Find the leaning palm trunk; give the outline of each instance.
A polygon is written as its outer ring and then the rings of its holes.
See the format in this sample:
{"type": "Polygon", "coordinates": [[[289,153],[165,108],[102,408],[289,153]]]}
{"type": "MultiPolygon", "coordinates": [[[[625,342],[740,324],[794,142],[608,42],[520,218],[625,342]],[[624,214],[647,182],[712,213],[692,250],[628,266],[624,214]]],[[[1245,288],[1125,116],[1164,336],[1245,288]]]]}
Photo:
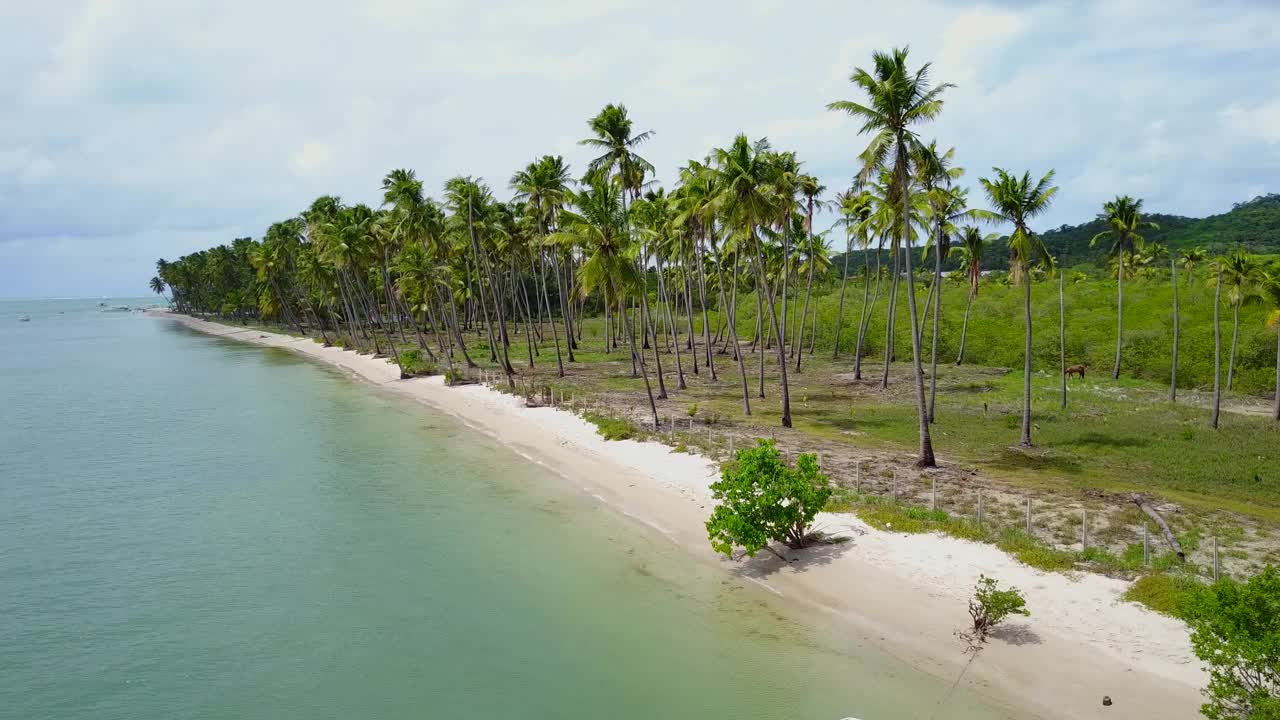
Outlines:
{"type": "Polygon", "coordinates": [[[1241,303],[1238,300],[1232,304],[1233,322],[1233,327],[1231,345],[1227,370],[1227,384],[1226,388],[1228,392],[1233,391],[1234,368],[1236,361],[1239,322],[1238,321],[1238,315],[1241,303]]]}
{"type": "Polygon", "coordinates": [[[1123,281],[1125,269],[1124,256],[1124,251],[1122,247],[1118,255],[1117,293],[1117,342],[1115,360],[1113,372],[1113,379],[1118,379],[1120,374],[1123,336],[1123,281]]]}
{"type": "MultiPolygon", "coordinates": [[[[553,249],[550,253],[553,269],[556,275],[558,300],[560,304],[566,337],[566,348],[569,362],[575,362],[574,351],[575,345],[569,309],[566,300],[565,284],[563,283],[557,251],[553,249]]],[[[563,377],[563,368],[560,369],[563,377]]]]}
{"type": "Polygon", "coordinates": [[[655,254],[655,261],[657,272],[659,303],[662,312],[665,316],[667,329],[670,333],[677,366],[677,386],[679,390],[687,389],[679,347],[678,326],[675,321],[675,316],[672,311],[672,305],[667,288],[667,284],[664,280],[664,270],[660,254],[655,254]]]}
{"type": "MultiPolygon", "coordinates": [[[[778,338],[778,356],[780,383],[782,398],[782,425],[788,428],[792,427],[789,400],[789,391],[787,375],[787,363],[785,343],[780,333],[781,328],[779,322],[778,313],[774,307],[773,298],[769,290],[765,271],[763,254],[760,242],[752,227],[752,239],[755,243],[755,247],[757,259],[757,272],[761,290],[771,299],[768,303],[773,332],[778,338]]],[[[761,351],[762,365],[765,350],[762,345],[761,351]]],[[[785,314],[785,301],[783,306],[785,314]]]]}
{"type": "Polygon", "coordinates": [[[854,380],[862,380],[862,362],[864,342],[878,297],[881,281],[880,249],[878,246],[876,255],[875,278],[875,288],[869,303],[867,297],[871,283],[871,271],[868,257],[864,256],[864,294],[862,307],[860,313],[859,328],[855,348],[854,380]]]}
{"type": "Polygon", "coordinates": [[[1221,289],[1222,279],[1221,266],[1217,271],[1214,312],[1214,382],[1211,421],[1211,427],[1217,429],[1219,425],[1221,390],[1221,344],[1220,311],[1221,289]]]}
{"type": "Polygon", "coordinates": [[[625,301],[620,299],[618,303],[618,310],[624,325],[624,330],[629,342],[632,355],[636,360],[640,368],[652,414],[653,426],[657,430],[659,423],[657,409],[644,358],[638,350],[634,334],[632,330],[628,312],[625,307],[625,301]]]}
{"type": "Polygon", "coordinates": [[[796,373],[800,372],[803,353],[804,329],[805,319],[808,315],[809,305],[814,275],[814,262],[812,256],[809,261],[808,275],[803,306],[800,316],[797,332],[797,340],[793,349],[796,356],[796,373]]]}
{"type": "MultiPolygon", "coordinates": [[[[1172,404],[1177,401],[1177,379],[1180,323],[1179,318],[1178,287],[1176,277],[1176,261],[1171,255],[1171,277],[1173,292],[1173,332],[1170,391],[1169,399],[1172,404]]],[[[1280,373],[1280,365],[1277,372],[1280,373]]]]}
{"type": "MultiPolygon", "coordinates": [[[[890,364],[893,357],[894,346],[894,327],[897,309],[896,305],[899,285],[900,281],[899,258],[900,253],[894,252],[892,267],[893,274],[890,284],[886,325],[886,336],[884,352],[884,364],[881,384],[881,388],[887,388],[888,384],[890,364]]],[[[911,306],[914,307],[914,295],[912,295],[911,306]]]]}
{"type": "MultiPolygon", "coordinates": [[[[728,319],[729,337],[734,349],[734,354],[740,373],[744,411],[745,416],[751,416],[749,396],[749,387],[743,354],[739,345],[736,327],[736,302],[726,302],[726,296],[724,285],[723,269],[717,258],[716,264],[721,306],[727,309],[728,319]]],[[[735,263],[735,284],[734,288],[736,292],[736,260],[735,263]]],[[[714,241],[711,252],[715,252],[714,241]]]]}
{"type": "Polygon", "coordinates": [[[967,335],[967,330],[969,323],[971,308],[976,294],[971,287],[966,305],[962,326],[962,332],[960,341],[958,354],[955,363],[958,366],[962,365],[966,345],[967,335]]]}
{"type": "Polygon", "coordinates": [[[1025,325],[1023,407],[1021,447],[1028,448],[1032,446],[1031,433],[1031,363],[1032,341],[1031,290],[1031,283],[1030,270],[1024,262],[1021,269],[1024,288],[1024,319],[1025,325]]]}
{"type": "Polygon", "coordinates": [[[453,338],[457,343],[468,369],[478,368],[478,366],[471,357],[468,352],[458,319],[455,301],[452,294],[452,289],[444,283],[445,296],[440,299],[443,314],[447,313],[446,323],[451,331],[453,338]]]}
{"type": "Polygon", "coordinates": [[[564,378],[565,374],[558,332],[550,304],[546,278],[546,268],[547,264],[546,253],[539,249],[538,254],[543,305],[546,311],[548,321],[551,327],[556,354],[558,377],[564,378]]]}
{"type": "Polygon", "coordinates": [[[1065,305],[1064,282],[1063,277],[1061,272],[1059,272],[1059,293],[1060,315],[1060,371],[1061,393],[1061,408],[1066,409],[1068,404],[1067,393],[1065,346],[1065,305]]]}
{"type": "Polygon", "coordinates": [[[928,405],[928,421],[933,424],[936,420],[935,415],[937,384],[937,364],[941,303],[941,269],[942,265],[941,250],[942,228],[939,222],[937,235],[934,242],[935,256],[935,266],[931,294],[933,301],[930,384],[930,391],[928,405]]]}
{"type": "MultiPolygon", "coordinates": [[[[712,344],[707,303],[705,264],[702,247],[698,237],[694,237],[695,258],[698,266],[697,271],[699,299],[703,318],[703,333],[705,356],[705,362],[712,381],[718,380],[713,358],[714,354],[712,344]]],[[[686,271],[686,292],[688,292],[688,275],[686,271]]]]}
{"type": "Polygon", "coordinates": [[[1280,424],[1280,320],[1277,323],[1277,359],[1276,378],[1275,393],[1273,401],[1273,420],[1280,424]]]}
{"type": "MultiPolygon", "coordinates": [[[[646,341],[650,336],[652,340],[652,346],[659,389],[658,399],[664,399],[668,397],[666,390],[661,358],[655,324],[649,311],[647,290],[642,287],[640,294],[640,306],[641,318],[646,335],[646,341]]],[[[644,277],[643,267],[637,259],[637,269],[640,273],[640,278],[644,277]]]]}

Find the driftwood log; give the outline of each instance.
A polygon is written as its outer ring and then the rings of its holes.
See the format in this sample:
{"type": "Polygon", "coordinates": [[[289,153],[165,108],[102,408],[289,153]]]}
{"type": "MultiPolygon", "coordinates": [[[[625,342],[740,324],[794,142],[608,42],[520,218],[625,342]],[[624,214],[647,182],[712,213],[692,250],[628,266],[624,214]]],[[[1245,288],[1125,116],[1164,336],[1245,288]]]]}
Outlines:
{"type": "Polygon", "coordinates": [[[1185,553],[1177,539],[1171,531],[1164,519],[1158,513],[1146,500],[1142,495],[1134,493],[1130,497],[1131,501],[1135,504],[1157,524],[1169,545],[1176,554],[1180,560],[1185,562],[1186,558],[1185,553]]]}

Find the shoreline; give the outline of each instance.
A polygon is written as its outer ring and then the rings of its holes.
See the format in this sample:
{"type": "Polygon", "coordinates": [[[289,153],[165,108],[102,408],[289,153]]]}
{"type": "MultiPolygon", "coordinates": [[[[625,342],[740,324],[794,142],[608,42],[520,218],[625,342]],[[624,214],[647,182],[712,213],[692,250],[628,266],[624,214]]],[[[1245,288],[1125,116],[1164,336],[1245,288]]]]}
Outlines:
{"type": "Polygon", "coordinates": [[[630,518],[658,531],[687,551],[781,597],[829,613],[869,641],[918,669],[996,701],[1042,718],[1097,718],[1103,695],[1111,696],[1116,717],[1196,718],[1206,678],[1192,652],[1184,624],[1119,599],[1129,583],[1096,575],[1046,573],[1021,565],[995,547],[937,535],[908,535],[876,531],[851,514],[820,513],[816,527],[852,538],[848,543],[788,552],[796,561],[787,564],[768,554],[741,561],[722,559],[709,549],[703,524],[713,503],[707,488],[718,474],[715,462],[654,443],[603,440],[588,421],[556,408],[525,408],[519,399],[478,385],[446,387],[441,376],[400,380],[398,368],[388,362],[296,337],[205,321],[166,311],[147,311],[209,335],[292,350],[450,414],[563,477],[630,518]],[[1023,589],[1033,616],[1011,622],[971,663],[953,632],[967,621],[966,601],[980,572],[1023,589]]]}

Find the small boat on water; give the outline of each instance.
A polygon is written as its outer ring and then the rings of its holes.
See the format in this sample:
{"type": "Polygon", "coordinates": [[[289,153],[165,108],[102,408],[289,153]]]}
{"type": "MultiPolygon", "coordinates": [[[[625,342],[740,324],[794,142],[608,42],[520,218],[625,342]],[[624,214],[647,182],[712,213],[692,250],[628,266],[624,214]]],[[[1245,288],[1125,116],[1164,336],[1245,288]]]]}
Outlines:
{"type": "Polygon", "coordinates": [[[19,318],[20,323],[21,322],[29,322],[31,319],[29,315],[24,315],[19,318]]]}

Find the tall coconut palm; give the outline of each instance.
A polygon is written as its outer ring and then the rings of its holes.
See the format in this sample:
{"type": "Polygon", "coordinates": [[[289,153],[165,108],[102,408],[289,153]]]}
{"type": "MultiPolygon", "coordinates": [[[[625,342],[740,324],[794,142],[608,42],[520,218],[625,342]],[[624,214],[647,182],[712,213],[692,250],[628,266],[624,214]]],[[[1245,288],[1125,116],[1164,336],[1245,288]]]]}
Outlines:
{"type": "Polygon", "coordinates": [[[902,221],[899,228],[905,251],[903,255],[908,282],[908,296],[912,327],[913,369],[919,420],[919,444],[918,467],[931,467],[936,465],[930,434],[924,390],[919,331],[919,318],[914,291],[914,277],[911,271],[911,161],[912,149],[921,144],[912,127],[936,119],[943,107],[942,94],[951,84],[930,87],[929,62],[913,73],[907,69],[907,48],[874,53],[872,72],[857,67],[849,80],[868,96],[868,104],[851,101],[837,101],[828,105],[828,109],[843,111],[862,121],[861,134],[870,134],[872,139],[861,155],[863,180],[882,169],[892,166],[896,198],[901,208],[902,221]]]}
{"type": "Polygon", "coordinates": [[[816,238],[813,229],[813,219],[815,210],[825,207],[827,203],[819,199],[828,189],[812,175],[804,174],[799,177],[799,189],[805,200],[805,217],[804,221],[805,239],[803,250],[807,260],[807,277],[804,303],[799,318],[793,350],[796,360],[796,372],[800,371],[803,352],[804,326],[808,312],[816,265],[815,260],[821,254],[825,260],[825,245],[820,238],[816,238]]]}
{"type": "Polygon", "coordinates": [[[505,309],[505,298],[499,296],[501,288],[487,249],[481,242],[480,227],[484,225],[485,214],[492,209],[493,200],[490,190],[483,182],[470,177],[457,176],[445,183],[445,199],[454,217],[460,218],[465,230],[466,239],[471,251],[471,261],[478,277],[477,282],[481,310],[485,314],[492,354],[497,354],[511,390],[515,388],[515,371],[510,362],[505,309]],[[496,317],[498,330],[496,339],[487,318],[490,308],[496,317]],[[492,353],[496,348],[501,354],[492,353]]]}
{"type": "Polygon", "coordinates": [[[1052,185],[1054,173],[1051,169],[1037,182],[1033,182],[1028,171],[1019,177],[1000,168],[993,168],[993,179],[981,178],[980,182],[997,214],[1015,228],[1009,239],[1010,268],[1016,282],[1021,283],[1024,289],[1024,320],[1025,324],[1023,410],[1020,446],[1027,448],[1032,447],[1031,428],[1031,363],[1032,343],[1031,290],[1033,266],[1053,268],[1053,260],[1040,238],[1031,231],[1029,224],[1032,219],[1048,210],[1058,188],[1052,185]]]}
{"type": "Polygon", "coordinates": [[[1201,247],[1197,247],[1181,251],[1181,264],[1187,275],[1187,282],[1189,286],[1192,281],[1195,268],[1205,261],[1208,256],[1207,252],[1201,247]]]}
{"type": "Polygon", "coordinates": [[[563,210],[561,218],[561,228],[549,237],[549,242],[583,247],[588,254],[578,270],[580,289],[585,294],[600,292],[607,304],[614,306],[622,319],[633,357],[641,370],[655,429],[659,423],[656,405],[644,358],[638,349],[635,334],[630,325],[630,316],[626,309],[628,295],[643,291],[642,278],[631,255],[633,251],[624,231],[626,222],[622,208],[621,186],[598,174],[590,177],[586,188],[572,196],[575,210],[563,210]]]}
{"type": "Polygon", "coordinates": [[[1223,277],[1223,258],[1218,258],[1214,260],[1215,282],[1214,311],[1213,319],[1214,339],[1214,375],[1211,420],[1211,427],[1216,430],[1219,426],[1221,395],[1221,337],[1220,314],[1223,277]]]}
{"type": "Polygon", "coordinates": [[[566,347],[570,363],[575,361],[572,344],[568,339],[571,335],[568,324],[568,316],[563,290],[560,286],[557,253],[553,248],[549,253],[542,248],[558,214],[568,198],[570,177],[568,168],[561,157],[547,155],[516,172],[510,180],[511,188],[516,191],[515,200],[526,204],[536,226],[539,242],[536,252],[538,259],[538,273],[541,279],[542,300],[551,323],[556,352],[558,373],[559,378],[565,376],[558,331],[551,310],[546,279],[547,254],[551,256],[553,269],[557,282],[560,310],[566,333],[566,347]]]}
{"type": "MultiPolygon", "coordinates": [[[[858,210],[862,194],[852,188],[838,194],[836,200],[837,209],[841,216],[839,223],[844,226],[846,237],[846,246],[843,258],[837,317],[836,330],[833,353],[833,359],[838,359],[840,351],[840,341],[843,325],[843,314],[847,282],[849,274],[849,262],[853,249],[853,242],[856,234],[858,210]]],[[[864,265],[869,263],[869,257],[864,249],[864,265]]]]}
{"type": "Polygon", "coordinates": [[[1142,249],[1144,241],[1142,230],[1158,229],[1158,225],[1143,219],[1142,210],[1143,200],[1121,195],[1104,204],[1104,211],[1098,216],[1108,227],[1091,239],[1091,247],[1104,239],[1110,239],[1109,254],[1115,258],[1118,264],[1117,283],[1117,339],[1113,378],[1118,379],[1120,374],[1123,340],[1123,288],[1126,256],[1132,256],[1142,249]]]}
{"type": "MultiPolygon", "coordinates": [[[[777,338],[778,364],[782,405],[781,423],[785,427],[792,427],[784,336],[768,278],[761,233],[762,227],[774,223],[779,216],[779,206],[791,199],[778,197],[775,166],[769,142],[763,139],[753,143],[740,133],[729,148],[715,150],[718,195],[716,201],[726,222],[746,243],[750,252],[754,252],[758,298],[766,299],[773,336],[777,338]]],[[[762,357],[766,349],[761,346],[762,357]]]]}
{"type": "Polygon", "coordinates": [[[963,228],[960,234],[960,244],[956,249],[960,257],[960,269],[970,285],[964,316],[958,354],[955,363],[958,367],[963,363],[972,304],[979,291],[982,274],[982,256],[988,244],[997,237],[993,234],[983,235],[976,226],[970,225],[963,228]]]}
{"type": "Polygon", "coordinates": [[[1169,400],[1172,404],[1177,400],[1177,376],[1179,356],[1179,337],[1180,327],[1178,285],[1176,276],[1177,270],[1177,260],[1170,256],[1173,317],[1171,364],[1171,374],[1169,400]]]}
{"type": "Polygon", "coordinates": [[[1241,248],[1222,259],[1221,264],[1222,281],[1227,294],[1227,301],[1232,310],[1232,336],[1227,368],[1227,390],[1232,391],[1238,343],[1239,313],[1242,306],[1260,300],[1259,290],[1265,286],[1266,278],[1262,267],[1255,258],[1241,248]]]}

